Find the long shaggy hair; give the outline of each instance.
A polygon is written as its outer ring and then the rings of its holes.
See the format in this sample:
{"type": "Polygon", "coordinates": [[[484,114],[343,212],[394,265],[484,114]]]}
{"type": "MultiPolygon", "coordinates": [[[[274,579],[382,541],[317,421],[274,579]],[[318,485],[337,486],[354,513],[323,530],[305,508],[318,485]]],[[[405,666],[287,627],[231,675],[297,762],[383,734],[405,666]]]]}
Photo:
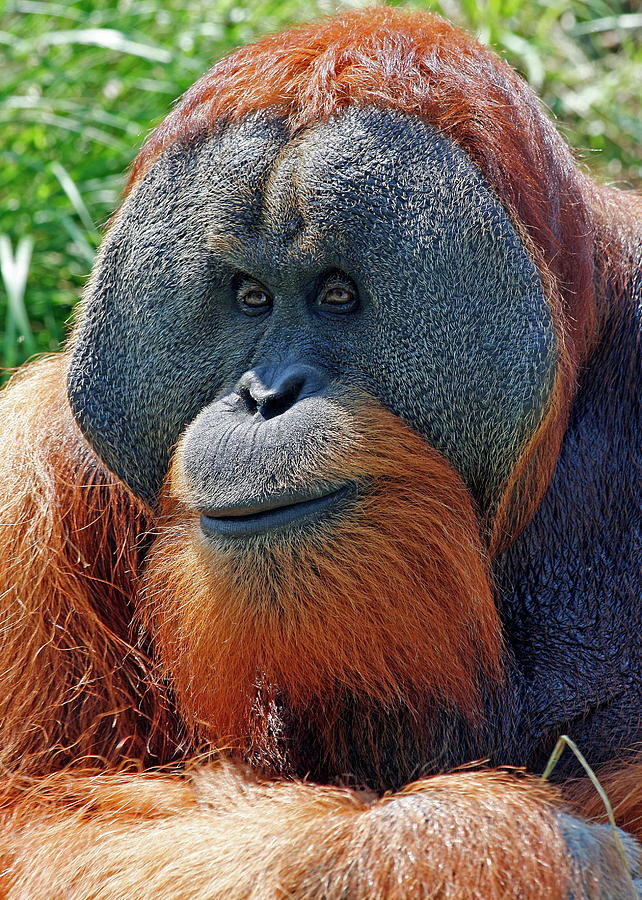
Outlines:
{"type": "Polygon", "coordinates": [[[132,626],[141,554],[140,536],[148,530],[151,517],[140,502],[105,469],[81,437],[73,421],[65,396],[65,357],[61,355],[24,368],[0,400],[0,432],[3,437],[3,451],[0,455],[0,618],[2,630],[0,711],[3,739],[0,748],[0,766],[9,771],[44,772],[81,760],[90,763],[115,763],[127,757],[139,759],[154,757],[171,733],[170,717],[161,712],[158,693],[149,680],[149,658],[132,626]],[[151,731],[161,742],[152,749],[151,731]]]}

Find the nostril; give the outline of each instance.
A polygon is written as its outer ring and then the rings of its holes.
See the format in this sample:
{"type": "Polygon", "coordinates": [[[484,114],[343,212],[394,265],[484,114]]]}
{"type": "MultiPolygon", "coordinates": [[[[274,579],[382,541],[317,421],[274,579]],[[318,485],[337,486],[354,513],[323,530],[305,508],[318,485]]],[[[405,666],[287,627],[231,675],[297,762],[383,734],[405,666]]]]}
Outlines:
{"type": "Polygon", "coordinates": [[[279,385],[277,389],[272,390],[266,393],[261,399],[258,404],[259,410],[265,419],[269,419],[282,414],[295,404],[301,392],[304,385],[304,379],[299,377],[288,381],[279,385]]]}
{"type": "Polygon", "coordinates": [[[256,413],[259,407],[259,404],[252,394],[250,386],[240,385],[237,389],[237,394],[248,411],[252,415],[256,413]]]}
{"type": "Polygon", "coordinates": [[[303,397],[317,392],[323,388],[325,383],[324,375],[309,365],[291,365],[281,370],[251,370],[245,373],[238,382],[235,392],[246,411],[251,415],[259,414],[265,419],[270,419],[285,413],[303,397]]]}

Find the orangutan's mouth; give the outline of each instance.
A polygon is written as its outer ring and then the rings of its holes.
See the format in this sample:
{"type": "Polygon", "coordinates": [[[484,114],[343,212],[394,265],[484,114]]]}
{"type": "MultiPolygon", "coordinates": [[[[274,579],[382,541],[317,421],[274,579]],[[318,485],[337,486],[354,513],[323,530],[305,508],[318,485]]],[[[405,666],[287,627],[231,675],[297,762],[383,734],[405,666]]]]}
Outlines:
{"type": "Polygon", "coordinates": [[[355,485],[344,485],[320,495],[308,496],[284,494],[263,503],[249,502],[231,507],[206,510],[201,515],[201,528],[206,535],[217,537],[245,538],[296,525],[311,523],[337,511],[356,495],[355,485]]]}

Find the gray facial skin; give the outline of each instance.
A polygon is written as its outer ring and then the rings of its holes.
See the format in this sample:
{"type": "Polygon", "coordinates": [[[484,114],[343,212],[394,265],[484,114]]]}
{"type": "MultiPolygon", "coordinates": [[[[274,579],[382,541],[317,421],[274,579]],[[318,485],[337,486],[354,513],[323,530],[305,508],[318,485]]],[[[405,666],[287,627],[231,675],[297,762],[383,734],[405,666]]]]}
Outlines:
{"type": "Polygon", "coordinates": [[[329,397],[335,383],[371,393],[442,452],[462,476],[482,506],[492,502],[546,408],[555,372],[555,336],[541,281],[507,215],[475,166],[459,148],[419,119],[389,110],[353,108],[290,139],[281,121],[259,115],[224,129],[195,145],[170,147],[127,198],[103,245],[85,300],[85,312],[74,342],[68,382],[71,407],[89,441],[110,468],[147,502],[155,503],[175,441],[200,412],[233,390],[245,372],[258,370],[270,381],[291,365],[312,366],[329,397]],[[350,278],[358,290],[359,306],[347,314],[325,313],[317,302],[326,276],[337,269],[350,278]],[[273,299],[271,311],[255,316],[245,314],[237,301],[238,280],[243,273],[266,287],[273,299]]]}

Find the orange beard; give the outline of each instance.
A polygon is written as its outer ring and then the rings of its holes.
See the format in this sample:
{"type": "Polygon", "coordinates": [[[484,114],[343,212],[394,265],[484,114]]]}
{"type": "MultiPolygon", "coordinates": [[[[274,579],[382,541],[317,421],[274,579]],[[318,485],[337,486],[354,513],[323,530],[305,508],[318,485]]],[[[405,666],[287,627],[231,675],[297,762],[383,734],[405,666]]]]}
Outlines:
{"type": "Polygon", "coordinates": [[[342,406],[333,449],[315,461],[315,478],[365,485],[348,512],[300,531],[257,539],[240,550],[209,543],[200,531],[199,515],[180,501],[183,481],[180,446],[163,500],[163,518],[147,562],[142,617],[154,639],[180,705],[194,733],[219,748],[227,746],[267,771],[313,776],[321,781],[352,777],[379,786],[419,774],[433,761],[445,760],[444,742],[462,740],[456,724],[464,722],[466,734],[483,728],[484,705],[502,682],[500,625],[491,592],[488,569],[469,492],[444,459],[398,419],[368,398],[342,406]]]}

